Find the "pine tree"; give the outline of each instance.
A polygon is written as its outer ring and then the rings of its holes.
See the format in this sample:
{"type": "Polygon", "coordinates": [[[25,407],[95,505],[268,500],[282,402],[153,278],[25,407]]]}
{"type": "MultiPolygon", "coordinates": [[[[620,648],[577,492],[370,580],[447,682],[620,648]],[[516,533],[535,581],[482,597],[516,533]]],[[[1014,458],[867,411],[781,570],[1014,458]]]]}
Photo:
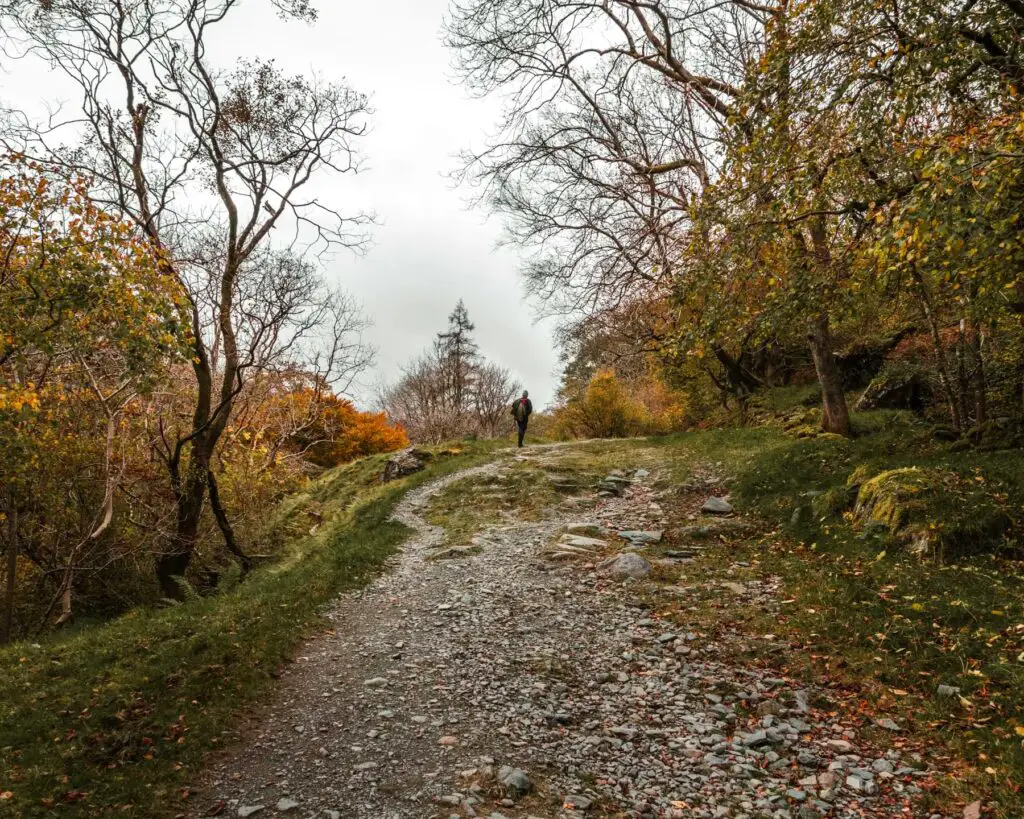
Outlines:
{"type": "Polygon", "coordinates": [[[452,408],[461,416],[468,411],[472,400],[473,377],[479,357],[477,344],[472,336],[475,326],[470,319],[464,303],[461,298],[448,318],[449,324],[447,331],[439,333],[436,342],[439,360],[443,362],[445,369],[446,385],[452,408]]]}

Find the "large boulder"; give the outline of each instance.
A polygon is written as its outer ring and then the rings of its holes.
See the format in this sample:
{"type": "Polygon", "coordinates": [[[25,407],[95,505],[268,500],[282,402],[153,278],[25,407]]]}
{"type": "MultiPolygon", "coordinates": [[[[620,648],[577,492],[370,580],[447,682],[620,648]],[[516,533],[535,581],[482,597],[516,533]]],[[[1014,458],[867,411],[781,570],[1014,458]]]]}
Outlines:
{"type": "Polygon", "coordinates": [[[877,529],[886,532],[891,543],[909,545],[913,551],[939,558],[986,551],[999,547],[1014,523],[992,488],[948,470],[909,467],[885,471],[861,481],[854,510],[854,519],[865,530],[877,529]]]}
{"type": "Polygon", "coordinates": [[[983,451],[991,451],[1024,447],[1024,419],[1008,417],[997,417],[977,426],[968,433],[967,438],[976,449],[983,451]]]}
{"type": "Polygon", "coordinates": [[[931,374],[918,363],[907,361],[893,361],[887,363],[878,374],[868,385],[855,406],[856,410],[890,409],[920,411],[932,403],[934,391],[931,374]]]}
{"type": "Polygon", "coordinates": [[[400,451],[390,458],[385,465],[382,476],[382,482],[386,482],[407,476],[424,469],[431,457],[430,453],[411,447],[400,451]]]}

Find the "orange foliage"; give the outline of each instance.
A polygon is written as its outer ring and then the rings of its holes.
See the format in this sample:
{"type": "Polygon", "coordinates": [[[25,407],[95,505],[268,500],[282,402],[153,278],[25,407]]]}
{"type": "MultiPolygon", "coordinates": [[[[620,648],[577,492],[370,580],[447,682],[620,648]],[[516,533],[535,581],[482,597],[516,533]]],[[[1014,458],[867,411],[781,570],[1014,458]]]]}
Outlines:
{"type": "Polygon", "coordinates": [[[686,421],[687,396],[670,388],[656,374],[649,372],[629,380],[621,378],[613,369],[598,369],[578,394],[570,395],[565,405],[557,411],[556,425],[560,434],[572,437],[597,437],[601,438],[664,434],[684,428],[686,421]]]}
{"type": "Polygon", "coordinates": [[[349,400],[329,395],[319,397],[317,413],[314,419],[291,436],[291,443],[302,450],[306,459],[320,466],[331,467],[363,456],[400,449],[409,445],[409,440],[402,426],[392,424],[383,413],[360,412],[349,400]]]}

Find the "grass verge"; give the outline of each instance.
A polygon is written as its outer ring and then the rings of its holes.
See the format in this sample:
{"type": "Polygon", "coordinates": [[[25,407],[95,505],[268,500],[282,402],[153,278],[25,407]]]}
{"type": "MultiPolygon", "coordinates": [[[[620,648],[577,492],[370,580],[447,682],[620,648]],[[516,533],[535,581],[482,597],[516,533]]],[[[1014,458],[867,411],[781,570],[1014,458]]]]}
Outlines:
{"type": "Polygon", "coordinates": [[[300,641],[316,631],[320,609],[341,591],[357,587],[373,577],[409,534],[406,527],[388,520],[395,505],[406,491],[436,477],[489,459],[493,446],[479,443],[458,451],[443,450],[426,471],[384,486],[378,480],[385,456],[375,456],[333,471],[281,506],[277,523],[284,549],[281,561],[253,573],[245,582],[209,598],[197,598],[172,608],[139,610],[106,625],[0,650],[0,816],[90,816],[163,817],[181,813],[189,796],[188,785],[209,751],[217,749],[238,715],[261,696],[300,641]]]}
{"type": "MultiPolygon", "coordinates": [[[[659,462],[673,482],[685,482],[696,467],[711,468],[726,480],[738,508],[760,523],[754,534],[720,536],[719,545],[686,569],[685,585],[697,584],[685,604],[666,605],[663,612],[714,633],[738,635],[747,661],[814,681],[825,681],[848,693],[848,706],[862,716],[864,730],[872,732],[874,716],[893,716],[907,732],[879,739],[890,744],[930,746],[949,768],[936,804],[987,799],[986,816],[1024,817],[1024,571],[1019,540],[1024,508],[1024,462],[1020,450],[990,453],[958,452],[932,440],[930,430],[906,415],[878,412],[855,417],[860,435],[852,441],[792,437],[777,429],[742,429],[691,434],[633,444],[648,462],[659,462]],[[848,476],[859,467],[875,471],[905,467],[945,470],[980,488],[1015,519],[1017,536],[1001,550],[942,562],[913,555],[880,532],[859,532],[850,518],[829,510],[809,513],[812,495],[842,495],[848,476]],[[765,611],[732,598],[713,582],[775,578],[782,579],[781,612],[765,611]]],[[[951,493],[933,510],[941,522],[971,512],[956,505],[971,502],[972,495],[951,493]]]]}

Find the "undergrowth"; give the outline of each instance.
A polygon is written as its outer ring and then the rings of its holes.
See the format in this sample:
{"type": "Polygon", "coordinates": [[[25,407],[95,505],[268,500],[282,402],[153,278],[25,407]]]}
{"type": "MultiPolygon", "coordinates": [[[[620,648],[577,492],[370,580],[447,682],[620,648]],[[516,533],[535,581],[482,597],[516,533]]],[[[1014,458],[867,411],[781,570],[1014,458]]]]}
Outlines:
{"type": "Polygon", "coordinates": [[[91,816],[162,817],[182,812],[189,794],[188,787],[207,753],[219,747],[238,714],[261,696],[301,640],[317,632],[320,609],[342,590],[358,587],[376,574],[408,535],[407,528],[388,519],[402,493],[437,476],[486,460],[494,446],[480,443],[461,451],[444,450],[425,472],[383,486],[378,480],[385,456],[375,456],[335,470],[281,506],[274,525],[284,557],[223,592],[168,608],[139,609],[107,625],[4,648],[0,661],[0,816],[91,816]]]}

